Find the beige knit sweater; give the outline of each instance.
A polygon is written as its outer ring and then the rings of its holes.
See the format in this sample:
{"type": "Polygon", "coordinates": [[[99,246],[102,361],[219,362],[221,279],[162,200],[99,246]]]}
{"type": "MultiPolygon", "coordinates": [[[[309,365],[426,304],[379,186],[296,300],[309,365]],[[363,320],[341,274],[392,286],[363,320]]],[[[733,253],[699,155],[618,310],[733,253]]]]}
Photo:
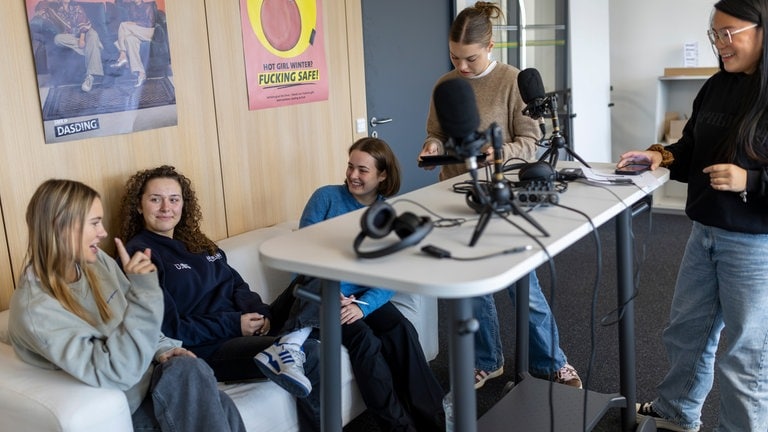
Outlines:
{"type": "MultiPolygon", "coordinates": [[[[479,130],[486,130],[494,121],[501,127],[504,139],[504,160],[514,157],[532,161],[536,154],[536,144],[542,135],[537,121],[521,114],[525,106],[517,85],[518,69],[508,64],[497,63],[493,70],[483,77],[467,80],[475,94],[480,121],[479,130]]],[[[441,129],[432,99],[426,125],[427,137],[424,144],[432,142],[437,143],[440,155],[445,152],[443,144],[449,138],[441,129]]],[[[467,169],[464,164],[442,165],[440,181],[465,173],[467,169]]],[[[455,68],[438,79],[434,87],[446,80],[457,78],[464,79],[455,68]]],[[[492,144],[488,143],[483,149],[492,144]]]]}

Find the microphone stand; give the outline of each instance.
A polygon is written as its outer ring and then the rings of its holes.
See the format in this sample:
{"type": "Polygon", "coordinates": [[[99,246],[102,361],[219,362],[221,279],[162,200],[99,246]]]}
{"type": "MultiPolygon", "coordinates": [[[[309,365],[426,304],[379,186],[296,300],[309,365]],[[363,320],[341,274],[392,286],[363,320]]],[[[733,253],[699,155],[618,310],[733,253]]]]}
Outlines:
{"type": "Polygon", "coordinates": [[[547,110],[551,112],[552,117],[551,118],[553,126],[553,132],[548,141],[548,148],[539,159],[540,162],[544,161],[548,158],[548,164],[554,169],[558,161],[559,153],[559,149],[564,149],[566,153],[583,164],[586,167],[591,168],[589,164],[585,161],[569,147],[564,136],[561,134],[560,129],[557,111],[557,94],[555,93],[548,98],[547,110]]]}
{"type": "Polygon", "coordinates": [[[503,165],[502,133],[501,129],[495,121],[490,127],[490,133],[494,151],[494,171],[490,188],[487,192],[480,184],[477,177],[477,165],[474,158],[467,159],[467,167],[469,168],[475,193],[483,207],[477,224],[470,241],[469,246],[475,246],[491,217],[495,213],[505,213],[512,212],[521,216],[540,231],[543,235],[548,237],[549,233],[515,202],[509,183],[504,178],[502,163],[503,165]]]}

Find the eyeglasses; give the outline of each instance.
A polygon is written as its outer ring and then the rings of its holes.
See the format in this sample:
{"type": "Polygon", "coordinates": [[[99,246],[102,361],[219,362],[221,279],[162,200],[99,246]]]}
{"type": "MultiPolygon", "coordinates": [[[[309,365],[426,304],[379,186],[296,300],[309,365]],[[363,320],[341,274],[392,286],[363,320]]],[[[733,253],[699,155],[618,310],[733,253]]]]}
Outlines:
{"type": "Polygon", "coordinates": [[[741,32],[754,28],[758,26],[758,24],[751,24],[751,25],[735,30],[724,29],[718,30],[713,29],[707,30],[707,34],[710,41],[712,45],[715,45],[718,41],[725,45],[729,45],[732,44],[732,36],[741,32]]]}

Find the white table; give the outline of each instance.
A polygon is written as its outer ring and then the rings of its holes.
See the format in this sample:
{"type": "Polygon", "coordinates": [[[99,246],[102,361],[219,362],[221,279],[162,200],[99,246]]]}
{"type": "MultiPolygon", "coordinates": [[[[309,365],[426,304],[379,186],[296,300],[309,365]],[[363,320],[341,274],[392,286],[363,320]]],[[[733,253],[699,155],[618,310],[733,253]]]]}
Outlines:
{"type": "MultiPolygon", "coordinates": [[[[360,231],[361,209],[264,242],[260,249],[262,263],[278,269],[318,277],[325,281],[322,297],[321,336],[323,341],[321,383],[340,382],[340,333],[338,280],[449,299],[451,314],[451,383],[455,409],[454,422],[456,431],[473,432],[477,429],[474,384],[471,371],[474,367],[473,333],[467,328],[473,321],[470,298],[496,292],[519,280],[548,260],[547,256],[527,235],[497,216],[493,216],[475,247],[467,246],[475,228],[474,222],[451,228],[435,228],[419,245],[385,257],[374,259],[358,259],[353,249],[354,238],[360,231]],[[531,251],[469,262],[435,258],[421,253],[420,246],[431,244],[448,250],[455,256],[464,257],[484,255],[519,246],[534,245],[531,251]]],[[[630,185],[599,187],[572,182],[567,191],[560,196],[560,204],[584,211],[597,227],[619,215],[617,225],[622,227],[619,251],[619,298],[623,290],[632,293],[632,272],[631,241],[628,230],[631,225],[631,207],[669,179],[668,170],[660,169],[652,173],[656,180],[642,187],[630,185]]],[[[510,216],[518,225],[536,236],[552,257],[593,231],[584,216],[559,207],[541,207],[529,214],[550,233],[550,237],[544,237],[520,216],[510,216]]],[[[475,220],[478,216],[466,205],[464,196],[453,192],[451,186],[462,178],[438,183],[388,200],[398,214],[409,211],[421,216],[428,213],[405,199],[417,202],[443,217],[462,217],[475,220]]],[[[342,430],[339,386],[321,385],[323,431],[342,430]]],[[[630,325],[630,335],[622,335],[622,362],[629,355],[630,383],[622,379],[622,392],[627,398],[627,405],[634,407],[634,329],[630,325]]],[[[375,249],[397,239],[393,233],[388,239],[364,241],[363,248],[375,249]]],[[[632,324],[634,319],[630,301],[621,324],[632,324]]],[[[634,410],[626,410],[625,423],[634,422],[634,410]]],[[[575,165],[561,162],[557,168],[575,165]]]]}

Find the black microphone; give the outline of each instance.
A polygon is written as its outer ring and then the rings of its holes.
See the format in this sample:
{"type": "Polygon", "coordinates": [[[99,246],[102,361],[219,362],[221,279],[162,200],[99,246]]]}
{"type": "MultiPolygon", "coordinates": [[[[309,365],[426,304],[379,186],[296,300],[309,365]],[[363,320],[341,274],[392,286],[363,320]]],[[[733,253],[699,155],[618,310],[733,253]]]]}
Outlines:
{"type": "Polygon", "coordinates": [[[468,169],[477,169],[476,155],[480,152],[480,148],[488,141],[487,133],[477,131],[480,121],[474,94],[470,86],[464,79],[459,78],[442,82],[435,89],[433,97],[436,112],[441,128],[450,138],[449,142],[445,144],[447,151],[453,151],[460,157],[465,159],[468,169]]]}
{"type": "Polygon", "coordinates": [[[546,126],[543,117],[547,111],[548,103],[540,73],[534,68],[530,68],[522,70],[518,75],[518,87],[522,98],[526,105],[522,113],[534,119],[538,119],[540,128],[542,132],[542,137],[546,132],[546,126]]]}

